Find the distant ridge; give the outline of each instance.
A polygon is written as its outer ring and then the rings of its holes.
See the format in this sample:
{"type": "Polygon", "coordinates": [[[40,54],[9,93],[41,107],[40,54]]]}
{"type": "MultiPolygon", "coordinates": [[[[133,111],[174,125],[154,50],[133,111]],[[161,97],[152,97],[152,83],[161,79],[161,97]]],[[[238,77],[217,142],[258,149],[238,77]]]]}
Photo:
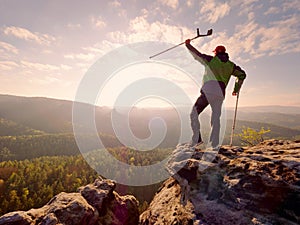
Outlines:
{"type": "MultiPolygon", "coordinates": [[[[72,114],[73,101],[40,97],[27,97],[8,95],[0,95],[0,118],[3,118],[2,128],[9,127],[10,133],[4,133],[9,130],[3,130],[2,135],[14,135],[26,135],[37,131],[50,134],[65,133],[73,133],[72,114]]],[[[264,126],[266,129],[270,128],[272,132],[269,133],[269,138],[287,138],[291,139],[298,138],[300,134],[300,107],[294,106],[256,106],[252,107],[239,107],[238,112],[236,133],[240,132],[243,125],[255,129],[259,129],[264,126]]],[[[149,122],[155,117],[159,117],[163,119],[168,129],[167,135],[159,147],[173,147],[177,145],[178,138],[180,134],[181,121],[178,114],[175,109],[154,107],[146,108],[133,107],[130,111],[130,116],[124,108],[119,108],[115,111],[118,118],[119,124],[125,124],[120,126],[122,129],[126,125],[126,121],[129,120],[130,128],[136,137],[143,138],[147,138],[151,133],[149,129],[149,122]]],[[[107,107],[82,104],[95,113],[95,122],[99,133],[115,136],[114,128],[112,127],[111,116],[114,109],[107,107]]],[[[199,117],[202,123],[201,129],[204,129],[204,134],[210,132],[210,115],[205,113],[199,117]]],[[[227,131],[225,135],[225,141],[230,134],[231,127],[233,115],[233,110],[229,108],[227,111],[227,131]]],[[[180,109],[189,118],[190,108],[180,109]]],[[[183,130],[184,134],[188,134],[189,130],[183,130]]],[[[188,125],[186,129],[190,129],[188,125]]]]}
{"type": "MultiPolygon", "coordinates": [[[[300,114],[300,106],[290,106],[274,105],[271,105],[267,106],[251,106],[239,107],[239,111],[256,112],[271,112],[276,113],[293,114],[300,114]]],[[[233,108],[229,108],[227,109],[232,109],[233,111],[233,108]]]]}
{"type": "MultiPolygon", "coordinates": [[[[261,105],[259,106],[239,106],[239,111],[256,112],[271,112],[275,113],[294,114],[300,114],[300,106],[293,106],[273,105],[261,105]]],[[[16,95],[0,94],[0,105],[2,101],[13,100],[26,100],[30,99],[35,100],[39,100],[44,101],[42,100],[56,101],[68,103],[72,103],[73,104],[72,100],[53,98],[38,96],[20,96],[16,95]]],[[[165,107],[156,107],[153,106],[145,108],[133,107],[136,109],[142,109],[161,110],[168,110],[171,108],[165,107]]],[[[108,109],[112,109],[112,107],[110,106],[99,106],[97,107],[108,109]]],[[[234,107],[226,107],[227,110],[234,110],[234,107]]]]}

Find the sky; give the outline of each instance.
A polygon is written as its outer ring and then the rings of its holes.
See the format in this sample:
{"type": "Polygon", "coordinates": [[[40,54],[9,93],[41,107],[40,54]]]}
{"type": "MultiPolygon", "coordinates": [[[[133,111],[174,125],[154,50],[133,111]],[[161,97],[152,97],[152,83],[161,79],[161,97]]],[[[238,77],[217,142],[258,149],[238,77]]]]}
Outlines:
{"type": "MultiPolygon", "coordinates": [[[[300,67],[300,0],[271,0],[267,1],[251,0],[246,1],[238,0],[223,1],[219,0],[186,1],[174,0],[156,0],[146,1],[130,0],[123,1],[117,0],[108,1],[98,0],[83,1],[75,0],[28,0],[24,1],[10,0],[0,0],[0,94],[27,96],[41,96],[60,99],[74,100],[80,83],[94,64],[115,50],[131,44],[147,42],[148,52],[151,53],[150,41],[154,43],[159,42],[174,45],[195,36],[197,27],[203,34],[212,27],[213,31],[212,36],[195,40],[191,43],[201,52],[208,54],[218,45],[225,45],[232,61],[243,68],[248,73],[242,89],[239,105],[244,106],[273,105],[300,106],[300,81],[299,77],[300,67]]],[[[188,52],[184,45],[156,58],[157,61],[138,63],[121,68],[104,84],[97,105],[113,105],[118,92],[139,79],[151,76],[167,79],[181,88],[193,101],[198,97],[203,68],[188,52]],[[186,72],[186,68],[197,76],[196,80],[191,80],[186,72]],[[160,64],[159,60],[171,62],[171,66],[160,64]]],[[[235,98],[231,96],[234,80],[233,78],[227,88],[226,105],[230,107],[235,105],[235,98]]],[[[145,101],[144,105],[161,105],[162,98],[155,101],[145,101]]],[[[117,62],[118,58],[110,58],[109,66],[117,62]]],[[[173,93],[167,88],[166,98],[173,93]]],[[[153,54],[162,49],[158,49],[153,46],[153,54]]],[[[136,103],[145,100],[137,98],[136,103]]],[[[99,70],[99,77],[104,76],[99,70]]]]}

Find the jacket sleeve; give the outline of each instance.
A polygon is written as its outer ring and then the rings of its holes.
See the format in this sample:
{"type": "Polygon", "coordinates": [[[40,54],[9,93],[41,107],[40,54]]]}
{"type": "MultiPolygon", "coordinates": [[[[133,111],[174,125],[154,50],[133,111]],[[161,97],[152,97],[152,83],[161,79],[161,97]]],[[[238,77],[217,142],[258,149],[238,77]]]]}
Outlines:
{"type": "Polygon", "coordinates": [[[199,51],[190,44],[186,44],[186,46],[194,58],[196,60],[203,64],[205,64],[210,61],[211,61],[213,57],[212,56],[200,53],[199,51]]]}
{"type": "Polygon", "coordinates": [[[234,68],[233,75],[238,78],[237,79],[234,87],[234,92],[237,93],[240,91],[242,85],[245,78],[246,78],[246,74],[245,71],[238,66],[234,64],[234,68]]]}
{"type": "Polygon", "coordinates": [[[234,69],[232,74],[240,80],[244,80],[246,78],[246,74],[245,71],[238,66],[234,64],[234,69]]]}

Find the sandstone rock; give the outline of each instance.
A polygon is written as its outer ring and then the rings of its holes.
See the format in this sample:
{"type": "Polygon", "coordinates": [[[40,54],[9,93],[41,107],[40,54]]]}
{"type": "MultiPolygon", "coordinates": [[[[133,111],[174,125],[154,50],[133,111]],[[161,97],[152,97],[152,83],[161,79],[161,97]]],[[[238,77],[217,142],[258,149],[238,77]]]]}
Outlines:
{"type": "Polygon", "coordinates": [[[97,225],[129,225],[138,224],[139,217],[137,200],[132,196],[120,196],[114,191],[116,184],[110,180],[103,180],[99,178],[92,184],[79,188],[79,193],[61,193],[52,198],[46,205],[38,209],[32,209],[26,212],[20,211],[6,214],[0,217],[0,225],[97,225]]]}
{"type": "MultiPolygon", "coordinates": [[[[167,180],[156,194],[148,209],[140,217],[140,225],[165,224],[200,224],[207,225],[214,224],[218,225],[239,224],[282,224],[287,225],[300,224],[300,143],[290,141],[268,140],[254,147],[240,148],[224,146],[215,154],[196,149],[192,157],[181,162],[172,163],[168,165],[168,170],[182,162],[183,166],[172,178],[167,180]],[[189,191],[183,195],[188,198],[184,203],[182,200],[182,193],[189,191]]],[[[178,154],[177,149],[174,154],[178,154]]],[[[187,151],[191,151],[190,147],[187,151]]]]}
{"type": "Polygon", "coordinates": [[[17,212],[13,212],[5,214],[6,215],[0,218],[0,223],[1,225],[4,224],[10,225],[11,224],[25,225],[29,225],[33,222],[31,218],[26,212],[20,211],[15,211],[17,212]]]}
{"type": "Polygon", "coordinates": [[[104,210],[103,209],[102,207],[106,200],[106,202],[108,202],[114,198],[114,196],[113,192],[116,186],[116,185],[113,181],[109,180],[102,180],[98,179],[92,184],[90,184],[83,187],[80,187],[79,190],[80,194],[88,201],[88,203],[100,212],[104,210]]]}

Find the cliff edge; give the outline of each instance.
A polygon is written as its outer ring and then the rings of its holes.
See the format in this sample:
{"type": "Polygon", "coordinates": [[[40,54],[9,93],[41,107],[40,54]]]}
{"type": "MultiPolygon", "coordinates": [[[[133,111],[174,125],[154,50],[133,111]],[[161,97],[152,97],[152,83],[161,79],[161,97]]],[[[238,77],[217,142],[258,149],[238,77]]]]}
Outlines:
{"type": "MultiPolygon", "coordinates": [[[[300,224],[300,142],[273,140],[263,141],[258,146],[242,148],[222,146],[217,154],[196,149],[191,158],[183,162],[185,166],[165,182],[157,192],[149,207],[140,217],[140,225],[164,224],[173,225],[177,224],[200,225],[223,225],[276,224],[293,225],[300,224]],[[211,160],[204,160],[208,159],[211,154],[211,160]]],[[[190,151],[190,147],[186,145],[174,151],[174,155],[179,152],[190,151]]]]}

